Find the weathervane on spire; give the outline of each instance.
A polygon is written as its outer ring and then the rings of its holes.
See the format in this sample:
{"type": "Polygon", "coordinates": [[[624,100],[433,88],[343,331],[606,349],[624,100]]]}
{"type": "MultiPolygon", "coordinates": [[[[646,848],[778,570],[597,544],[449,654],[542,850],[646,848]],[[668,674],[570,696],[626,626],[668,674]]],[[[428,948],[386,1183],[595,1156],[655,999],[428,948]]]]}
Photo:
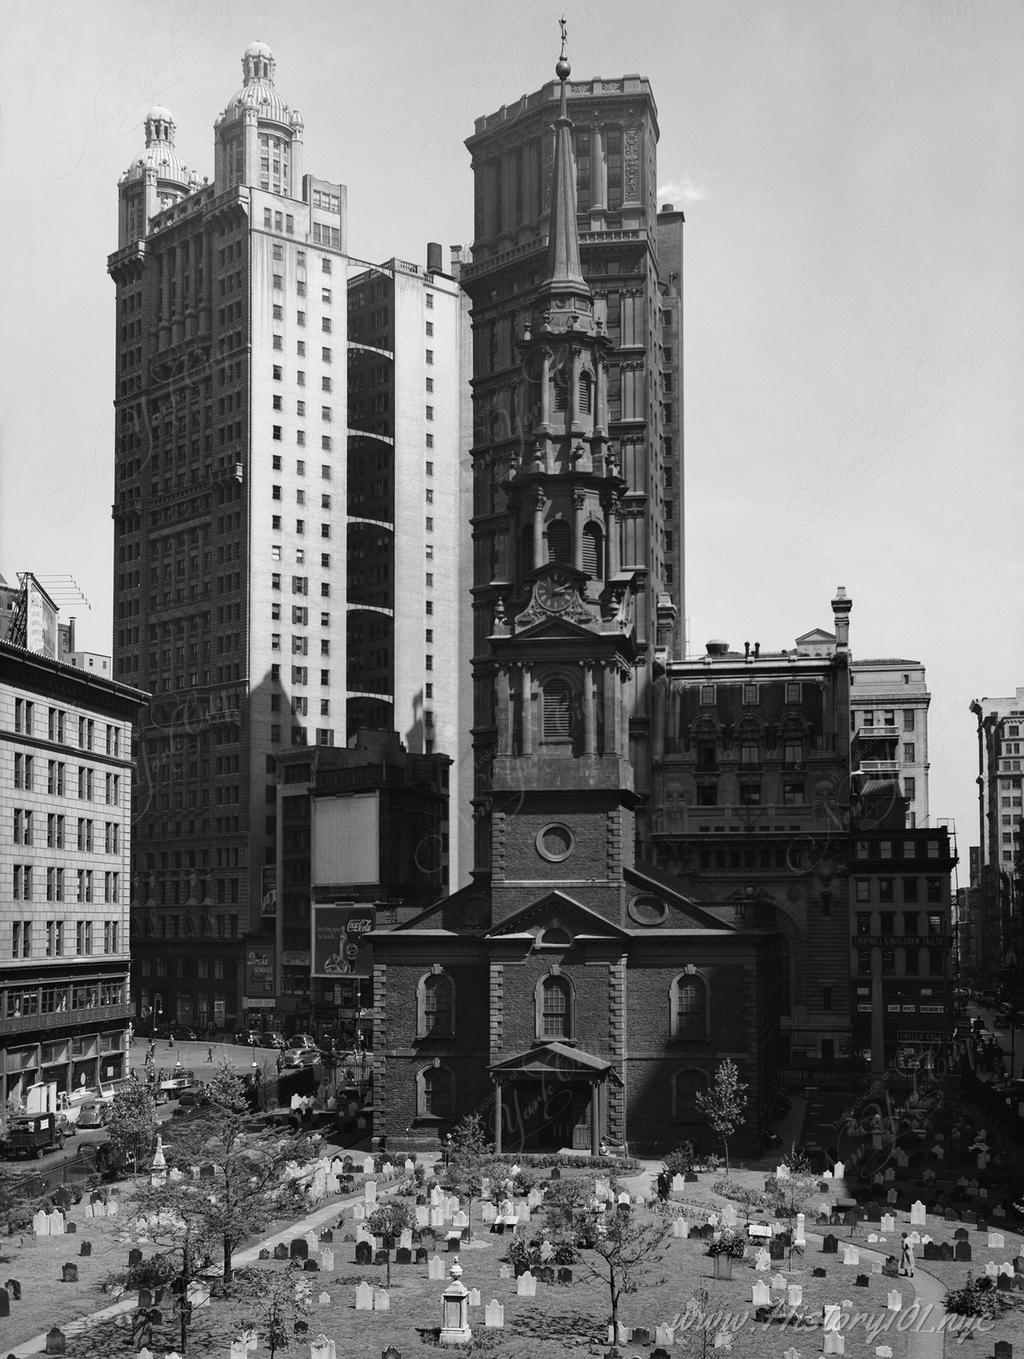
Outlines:
{"type": "Polygon", "coordinates": [[[566,55],[567,31],[565,17],[558,20],[561,32],[561,48],[560,55],[555,68],[556,74],[563,85],[570,73],[571,67],[566,55]]]}

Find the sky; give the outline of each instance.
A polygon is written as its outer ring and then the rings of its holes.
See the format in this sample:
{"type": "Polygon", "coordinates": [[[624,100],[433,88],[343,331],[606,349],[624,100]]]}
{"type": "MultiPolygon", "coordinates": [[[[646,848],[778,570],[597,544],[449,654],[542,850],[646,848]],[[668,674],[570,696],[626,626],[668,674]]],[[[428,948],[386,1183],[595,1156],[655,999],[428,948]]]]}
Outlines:
{"type": "Polygon", "coordinates": [[[475,120],[551,80],[563,12],[575,77],[647,76],[659,109],[659,197],[686,212],[685,355],[686,611],[690,654],[712,637],[777,651],[814,626],[831,626],[830,598],[841,583],[852,599],[851,648],[856,657],[901,656],[924,661],[930,686],[931,819],[955,821],[965,884],[967,848],[977,837],[974,697],[1011,695],[1024,681],[1021,428],[1024,405],[1024,6],[1005,0],[603,0],[245,0],[46,0],[0,2],[0,163],[6,208],[0,216],[0,569],[10,582],[21,569],[72,580],[89,603],[73,605],[81,648],[111,650],[114,294],[104,263],[116,244],[117,178],[144,146],[143,118],[155,102],[171,107],[183,159],[202,176],[213,176],[213,121],[241,83],[241,52],[255,38],[272,46],[282,96],[305,117],[305,170],[348,185],[350,253],[365,260],[425,260],[426,241],[472,244],[472,176],[465,141],[475,120]]]}

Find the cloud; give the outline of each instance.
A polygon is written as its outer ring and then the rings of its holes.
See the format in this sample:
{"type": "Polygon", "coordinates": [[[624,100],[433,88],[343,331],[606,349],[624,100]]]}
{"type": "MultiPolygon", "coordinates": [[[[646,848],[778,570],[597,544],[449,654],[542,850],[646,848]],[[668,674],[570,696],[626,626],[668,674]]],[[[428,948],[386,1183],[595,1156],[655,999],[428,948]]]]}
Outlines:
{"type": "Polygon", "coordinates": [[[681,181],[669,181],[659,187],[657,192],[659,205],[666,203],[671,203],[675,205],[686,204],[706,200],[709,196],[709,191],[704,184],[695,182],[686,175],[681,181]]]}

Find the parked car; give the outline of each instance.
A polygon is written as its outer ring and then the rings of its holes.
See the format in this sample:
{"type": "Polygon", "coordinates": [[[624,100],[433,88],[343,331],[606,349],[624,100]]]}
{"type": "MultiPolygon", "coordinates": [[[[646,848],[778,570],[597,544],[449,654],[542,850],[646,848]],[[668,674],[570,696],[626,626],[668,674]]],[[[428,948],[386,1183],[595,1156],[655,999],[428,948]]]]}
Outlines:
{"type": "Polygon", "coordinates": [[[288,1040],[288,1047],[295,1049],[299,1049],[318,1050],[318,1045],[315,1039],[309,1034],[303,1033],[294,1035],[288,1040]]]}
{"type": "Polygon", "coordinates": [[[288,1042],[282,1033],[274,1030],[264,1032],[262,1040],[263,1045],[269,1047],[284,1050],[289,1046],[288,1042]]]}
{"type": "Polygon", "coordinates": [[[62,1149],[65,1141],[65,1132],[55,1113],[20,1114],[11,1119],[2,1146],[3,1155],[10,1157],[16,1157],[22,1155],[40,1158],[48,1151],[62,1149]]]}
{"type": "Polygon", "coordinates": [[[256,1029],[248,1029],[241,1031],[237,1031],[234,1036],[235,1043],[239,1045],[252,1046],[256,1046],[261,1045],[262,1037],[261,1031],[256,1029]]]}
{"type": "Polygon", "coordinates": [[[317,1050],[300,1047],[294,1047],[283,1051],[282,1056],[282,1066],[287,1069],[298,1069],[315,1066],[320,1060],[320,1054],[317,1050]]]}
{"type": "Polygon", "coordinates": [[[105,1127],[109,1121],[110,1113],[109,1105],[102,1101],[96,1100],[83,1105],[80,1110],[77,1125],[79,1132],[88,1129],[97,1129],[105,1127]]]}

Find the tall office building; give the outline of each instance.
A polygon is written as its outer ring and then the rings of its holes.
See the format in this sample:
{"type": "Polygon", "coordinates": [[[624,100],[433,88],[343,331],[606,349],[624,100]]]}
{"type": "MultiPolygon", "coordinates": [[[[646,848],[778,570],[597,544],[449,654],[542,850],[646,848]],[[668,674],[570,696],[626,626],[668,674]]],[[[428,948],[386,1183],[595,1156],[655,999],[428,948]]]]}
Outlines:
{"type": "Polygon", "coordinates": [[[906,805],[908,828],[928,826],[929,815],[928,785],[930,764],[928,745],[928,712],[931,696],[926,682],[924,665],[918,661],[897,658],[855,659],[850,666],[851,737],[863,732],[870,738],[891,737],[899,772],[898,788],[906,805]]]}
{"type": "Polygon", "coordinates": [[[1024,772],[1024,688],[1018,687],[1013,696],[977,699],[969,706],[977,721],[979,821],[979,850],[971,849],[971,885],[977,888],[975,948],[978,968],[987,975],[1009,968],[1017,979],[1024,950],[1024,928],[1021,915],[1022,879],[1024,875],[1024,808],[1022,804],[1024,772]]]}
{"type": "Polygon", "coordinates": [[[254,42],[243,55],[243,83],[214,124],[214,181],[200,183],[175,150],[175,123],[166,108],[153,108],[146,120],[146,148],[119,181],[119,242],[107,265],[117,289],[115,520],[115,674],[155,695],[140,732],[134,883],[141,985],[180,1021],[221,1025],[241,1020],[243,936],[259,926],[263,870],[275,861],[277,752],[306,744],[340,745],[369,717],[397,730],[412,754],[428,750],[427,716],[452,711],[441,664],[433,674],[427,601],[447,620],[456,616],[457,494],[461,387],[455,358],[465,316],[456,283],[439,269],[391,264],[373,273],[404,300],[386,325],[349,350],[346,188],[303,171],[303,118],[280,95],[270,48],[254,42]],[[350,359],[357,392],[371,356],[397,395],[388,427],[349,428],[350,359]],[[396,535],[396,515],[406,510],[393,489],[371,504],[370,486],[381,478],[424,501],[414,546],[396,535]],[[407,388],[395,354],[416,354],[416,398],[407,388]],[[434,353],[435,399],[426,391],[427,352],[434,353]],[[431,345],[426,324],[432,309],[439,335],[431,345]],[[445,487],[431,516],[430,485],[445,487]],[[364,568],[369,544],[375,559],[372,581],[364,568]],[[362,674],[370,652],[381,662],[362,674]]]}

